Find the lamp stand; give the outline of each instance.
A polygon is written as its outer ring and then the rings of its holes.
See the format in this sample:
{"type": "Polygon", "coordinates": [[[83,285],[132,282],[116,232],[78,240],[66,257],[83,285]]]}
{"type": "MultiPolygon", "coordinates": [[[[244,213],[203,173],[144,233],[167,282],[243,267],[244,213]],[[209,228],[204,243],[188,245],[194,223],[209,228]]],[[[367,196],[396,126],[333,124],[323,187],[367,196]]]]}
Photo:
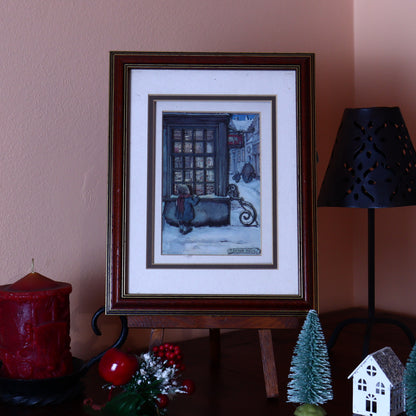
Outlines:
{"type": "Polygon", "coordinates": [[[339,323],[333,332],[328,343],[328,351],[334,346],[341,331],[348,325],[356,323],[362,323],[366,324],[366,330],[364,338],[362,354],[362,358],[365,358],[369,352],[369,345],[373,326],[377,323],[390,324],[400,327],[407,336],[412,347],[415,342],[415,337],[409,328],[398,320],[386,318],[377,318],[375,315],[375,208],[368,208],[368,314],[367,318],[350,318],[339,323]]]}

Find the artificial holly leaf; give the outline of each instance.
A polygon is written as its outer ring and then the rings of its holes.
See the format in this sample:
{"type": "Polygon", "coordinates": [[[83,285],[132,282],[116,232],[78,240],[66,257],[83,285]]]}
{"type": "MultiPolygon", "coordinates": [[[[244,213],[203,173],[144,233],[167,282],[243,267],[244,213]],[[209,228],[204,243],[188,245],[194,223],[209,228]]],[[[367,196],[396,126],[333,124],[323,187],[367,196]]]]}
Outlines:
{"type": "Polygon", "coordinates": [[[124,392],[119,395],[115,397],[109,402],[105,406],[103,409],[105,415],[124,416],[137,416],[138,412],[142,406],[145,402],[145,399],[141,395],[134,392],[124,392]]]}

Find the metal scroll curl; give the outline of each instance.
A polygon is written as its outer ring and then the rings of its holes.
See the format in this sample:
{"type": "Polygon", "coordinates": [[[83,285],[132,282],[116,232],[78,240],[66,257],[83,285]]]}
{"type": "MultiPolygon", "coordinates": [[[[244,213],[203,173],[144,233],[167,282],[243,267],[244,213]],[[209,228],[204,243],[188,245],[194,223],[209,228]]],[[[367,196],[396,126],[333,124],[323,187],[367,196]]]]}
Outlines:
{"type": "Polygon", "coordinates": [[[258,226],[259,224],[257,220],[257,212],[254,206],[249,202],[244,200],[241,196],[237,185],[235,184],[229,184],[227,188],[227,196],[229,196],[232,201],[237,201],[243,210],[239,215],[239,219],[242,225],[247,226],[258,226]]]}
{"type": "MultiPolygon", "coordinates": [[[[113,345],[108,348],[91,359],[83,365],[82,370],[86,372],[92,365],[101,359],[105,352],[112,348],[118,348],[122,346],[127,338],[128,334],[128,329],[127,318],[124,316],[120,316],[121,324],[122,325],[120,334],[118,338],[113,345]]],[[[100,307],[95,313],[92,318],[91,325],[94,332],[97,336],[103,335],[98,327],[97,323],[99,316],[105,312],[105,307],[100,307]]]]}

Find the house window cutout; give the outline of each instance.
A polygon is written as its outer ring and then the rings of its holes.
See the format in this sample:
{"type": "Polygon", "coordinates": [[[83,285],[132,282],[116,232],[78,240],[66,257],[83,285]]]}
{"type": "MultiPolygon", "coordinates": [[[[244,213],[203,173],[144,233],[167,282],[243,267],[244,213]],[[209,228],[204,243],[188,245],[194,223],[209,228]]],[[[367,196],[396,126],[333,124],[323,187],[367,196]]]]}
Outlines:
{"type": "Polygon", "coordinates": [[[359,379],[358,382],[358,390],[363,391],[367,391],[367,385],[366,380],[362,379],[359,379]]]}
{"type": "Polygon", "coordinates": [[[385,395],[385,387],[383,383],[379,382],[376,385],[376,394],[385,395]]]}
{"type": "Polygon", "coordinates": [[[367,373],[368,375],[373,377],[374,376],[377,374],[377,371],[375,367],[371,365],[370,364],[367,368],[367,373]]]}
{"type": "Polygon", "coordinates": [[[371,394],[370,394],[366,396],[366,411],[375,414],[377,413],[377,400],[375,396],[371,394]]]}

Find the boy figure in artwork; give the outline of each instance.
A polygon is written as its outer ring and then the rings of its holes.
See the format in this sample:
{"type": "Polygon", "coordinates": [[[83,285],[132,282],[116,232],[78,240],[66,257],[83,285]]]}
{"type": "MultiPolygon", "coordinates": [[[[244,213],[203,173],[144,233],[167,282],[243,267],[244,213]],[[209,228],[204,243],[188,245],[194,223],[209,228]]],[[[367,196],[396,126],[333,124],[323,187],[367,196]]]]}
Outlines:
{"type": "Polygon", "coordinates": [[[176,201],[176,207],[175,214],[179,224],[179,229],[180,233],[185,235],[192,231],[191,223],[195,216],[194,206],[198,204],[199,200],[199,196],[192,196],[189,189],[187,185],[182,184],[178,186],[178,197],[176,201]]]}

